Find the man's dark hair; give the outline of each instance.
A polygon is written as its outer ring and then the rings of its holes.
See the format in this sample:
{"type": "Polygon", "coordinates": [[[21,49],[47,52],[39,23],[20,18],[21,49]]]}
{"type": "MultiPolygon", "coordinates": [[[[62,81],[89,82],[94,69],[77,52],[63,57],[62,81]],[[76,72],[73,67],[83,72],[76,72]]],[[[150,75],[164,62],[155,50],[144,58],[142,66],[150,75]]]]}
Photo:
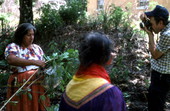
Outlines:
{"type": "Polygon", "coordinates": [[[80,45],[79,53],[79,57],[80,63],[82,66],[86,67],[94,63],[101,65],[105,65],[109,59],[111,54],[112,48],[112,43],[110,39],[105,35],[101,33],[96,32],[92,32],[88,34],[87,33],[84,37],[83,35],[83,39],[80,45]]]}
{"type": "Polygon", "coordinates": [[[160,21],[163,21],[163,24],[166,25],[170,22],[168,20],[161,17],[155,16],[154,17],[154,18],[156,22],[157,25],[160,21]]]}
{"type": "Polygon", "coordinates": [[[32,24],[28,23],[22,23],[24,24],[20,24],[16,30],[14,34],[14,43],[15,43],[20,46],[21,46],[24,36],[27,34],[29,30],[33,29],[35,33],[36,29],[32,24]]]}

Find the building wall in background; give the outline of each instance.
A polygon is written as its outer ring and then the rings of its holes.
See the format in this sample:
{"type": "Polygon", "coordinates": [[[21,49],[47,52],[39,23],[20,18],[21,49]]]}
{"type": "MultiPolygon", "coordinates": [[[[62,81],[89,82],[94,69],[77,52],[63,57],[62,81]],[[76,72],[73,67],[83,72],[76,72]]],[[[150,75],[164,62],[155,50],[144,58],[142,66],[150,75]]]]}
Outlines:
{"type": "Polygon", "coordinates": [[[124,9],[126,8],[128,4],[131,4],[131,8],[130,10],[135,14],[136,14],[142,11],[146,11],[149,9],[147,8],[151,9],[149,8],[151,7],[148,7],[150,2],[156,2],[160,5],[164,6],[165,7],[170,11],[170,0],[86,0],[88,1],[87,10],[90,15],[96,15],[96,13],[100,10],[101,10],[99,6],[97,5],[102,5],[103,2],[103,10],[104,8],[106,12],[107,11],[109,6],[109,5],[114,4],[117,6],[119,6],[123,8],[124,9]],[[145,6],[140,6],[140,5],[144,5],[145,6]]]}
{"type": "Polygon", "coordinates": [[[165,7],[170,11],[170,0],[152,0],[150,1],[154,1],[158,2],[159,5],[163,5],[165,7]]]}
{"type": "Polygon", "coordinates": [[[97,0],[86,0],[88,1],[87,4],[87,10],[90,15],[94,15],[93,14],[97,13],[97,0]]]}

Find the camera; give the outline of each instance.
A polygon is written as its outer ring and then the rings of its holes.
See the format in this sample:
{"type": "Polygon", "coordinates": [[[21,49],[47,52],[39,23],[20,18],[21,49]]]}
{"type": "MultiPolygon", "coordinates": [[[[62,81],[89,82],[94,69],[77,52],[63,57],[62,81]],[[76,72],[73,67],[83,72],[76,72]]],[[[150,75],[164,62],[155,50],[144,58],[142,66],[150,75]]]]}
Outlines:
{"type": "Polygon", "coordinates": [[[145,20],[140,23],[140,28],[144,28],[145,27],[149,30],[151,31],[152,29],[152,25],[150,21],[151,20],[145,20]]]}

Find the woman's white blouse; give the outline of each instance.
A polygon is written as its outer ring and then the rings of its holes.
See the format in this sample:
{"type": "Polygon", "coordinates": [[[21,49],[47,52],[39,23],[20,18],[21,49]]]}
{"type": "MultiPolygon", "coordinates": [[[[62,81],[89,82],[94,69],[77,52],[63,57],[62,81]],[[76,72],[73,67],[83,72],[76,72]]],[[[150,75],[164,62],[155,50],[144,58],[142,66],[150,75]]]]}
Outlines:
{"type": "MultiPolygon", "coordinates": [[[[5,50],[5,58],[9,57],[7,56],[11,54],[12,54],[20,58],[22,58],[28,60],[43,60],[43,57],[44,53],[40,46],[36,45],[37,44],[33,44],[32,43],[31,48],[25,48],[21,47],[18,45],[14,43],[12,43],[8,45],[5,50]]],[[[34,65],[30,65],[28,66],[17,66],[13,67],[13,72],[24,72],[30,70],[39,68],[39,67],[34,65]]]]}

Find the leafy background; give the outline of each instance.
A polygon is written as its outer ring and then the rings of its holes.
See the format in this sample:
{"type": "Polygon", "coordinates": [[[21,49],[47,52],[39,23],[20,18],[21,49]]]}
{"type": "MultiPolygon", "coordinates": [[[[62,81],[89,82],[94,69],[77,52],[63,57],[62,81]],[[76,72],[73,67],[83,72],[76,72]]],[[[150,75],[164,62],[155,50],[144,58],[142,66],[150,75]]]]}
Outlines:
{"type": "MultiPolygon", "coordinates": [[[[46,77],[43,84],[47,88],[47,92],[50,98],[52,103],[51,107],[47,108],[47,111],[58,111],[59,104],[61,95],[65,89],[66,85],[71,79],[73,75],[76,71],[78,67],[79,63],[78,58],[78,49],[80,39],[83,34],[93,31],[104,32],[112,40],[114,45],[114,49],[117,55],[115,59],[113,60],[113,64],[107,67],[106,68],[110,75],[112,83],[118,86],[122,90],[129,111],[143,111],[147,109],[147,89],[149,85],[150,67],[150,58],[148,50],[146,34],[140,30],[136,24],[132,22],[131,14],[132,15],[130,10],[131,4],[127,5],[127,10],[124,10],[114,5],[109,6],[110,11],[100,11],[96,17],[91,17],[87,16],[85,4],[86,4],[86,1],[82,1],[72,0],[71,2],[67,2],[67,5],[62,7],[58,10],[54,8],[56,4],[48,4],[44,5],[36,11],[41,17],[34,19],[34,25],[36,26],[37,30],[35,42],[41,46],[44,51],[46,55],[44,57],[47,62],[46,67],[42,71],[46,77]]],[[[3,20],[4,28],[1,24],[0,45],[0,107],[4,104],[6,97],[6,87],[8,78],[10,74],[9,66],[5,60],[4,55],[4,50],[7,44],[12,41],[14,32],[17,26],[9,26],[10,22],[8,20],[10,14],[0,14],[0,20],[3,20]]],[[[166,105],[168,109],[170,100],[168,100],[166,105]]],[[[32,97],[28,92],[28,96],[32,97]]],[[[44,99],[43,95],[40,99],[44,99]]]]}

